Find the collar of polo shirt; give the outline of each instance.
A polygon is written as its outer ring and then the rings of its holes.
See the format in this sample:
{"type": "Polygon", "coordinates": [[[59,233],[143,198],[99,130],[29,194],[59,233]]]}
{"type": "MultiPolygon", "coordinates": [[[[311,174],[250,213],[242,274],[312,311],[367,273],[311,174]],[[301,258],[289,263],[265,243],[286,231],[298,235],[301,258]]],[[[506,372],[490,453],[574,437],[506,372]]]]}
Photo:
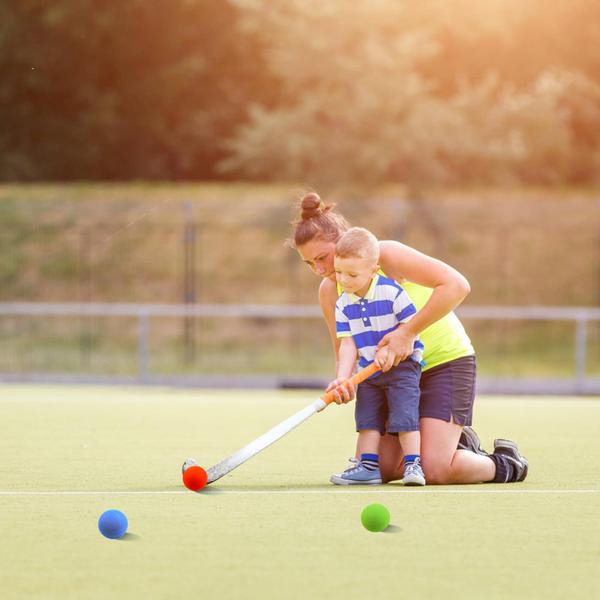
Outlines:
{"type": "Polygon", "coordinates": [[[372,279],[371,284],[367,292],[364,297],[359,296],[353,293],[349,293],[348,296],[352,303],[361,302],[363,299],[370,300],[374,299],[375,293],[375,289],[378,279],[382,274],[379,270],[372,279]]]}

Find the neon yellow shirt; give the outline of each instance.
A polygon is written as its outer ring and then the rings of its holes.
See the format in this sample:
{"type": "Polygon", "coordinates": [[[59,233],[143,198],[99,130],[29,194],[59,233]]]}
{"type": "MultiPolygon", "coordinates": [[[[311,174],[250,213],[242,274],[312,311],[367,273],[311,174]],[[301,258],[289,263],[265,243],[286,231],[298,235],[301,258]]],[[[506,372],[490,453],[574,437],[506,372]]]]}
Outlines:
{"type": "MultiPolygon", "coordinates": [[[[453,311],[445,316],[422,331],[419,335],[420,341],[424,344],[422,372],[436,366],[462,357],[474,355],[475,351],[469,338],[461,322],[453,311]]],[[[432,293],[432,289],[405,280],[400,284],[410,297],[418,311],[425,305],[432,293]]],[[[342,294],[341,286],[337,284],[338,295],[342,294]]],[[[381,271],[377,271],[381,274],[386,275],[381,271]]]]}
{"type": "MultiPolygon", "coordinates": [[[[423,371],[458,358],[475,354],[472,344],[461,322],[454,312],[450,313],[428,327],[420,333],[420,339],[424,345],[423,358],[424,364],[423,371]]],[[[406,281],[401,283],[418,310],[422,308],[432,294],[433,290],[411,282],[406,281]]]]}

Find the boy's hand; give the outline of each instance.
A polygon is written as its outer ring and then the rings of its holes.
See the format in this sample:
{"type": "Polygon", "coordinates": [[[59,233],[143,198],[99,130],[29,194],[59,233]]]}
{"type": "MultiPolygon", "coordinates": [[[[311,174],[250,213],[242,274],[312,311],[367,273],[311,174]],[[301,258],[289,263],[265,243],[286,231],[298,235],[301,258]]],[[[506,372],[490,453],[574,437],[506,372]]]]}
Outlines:
{"type": "Polygon", "coordinates": [[[377,353],[384,348],[388,349],[388,354],[384,363],[380,365],[383,372],[388,371],[392,366],[396,366],[402,361],[411,356],[414,351],[414,343],[416,335],[409,330],[405,324],[400,324],[395,330],[385,335],[379,342],[377,353]]]}
{"type": "Polygon", "coordinates": [[[383,373],[387,371],[393,366],[393,359],[391,359],[390,353],[387,346],[378,349],[375,354],[374,361],[383,373]]]}
{"type": "Polygon", "coordinates": [[[336,404],[348,403],[355,397],[355,389],[350,379],[344,377],[340,377],[330,382],[325,391],[328,392],[333,391],[334,396],[334,400],[336,404]]]}

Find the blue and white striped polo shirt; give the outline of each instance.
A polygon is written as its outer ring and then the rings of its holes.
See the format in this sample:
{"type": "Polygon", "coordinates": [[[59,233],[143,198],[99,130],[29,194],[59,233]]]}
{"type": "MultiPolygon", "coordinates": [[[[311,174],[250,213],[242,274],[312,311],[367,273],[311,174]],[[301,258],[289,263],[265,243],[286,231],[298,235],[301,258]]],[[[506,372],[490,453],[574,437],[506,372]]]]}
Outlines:
{"type": "MultiPolygon", "coordinates": [[[[382,272],[378,272],[373,279],[368,291],[364,297],[342,291],[336,303],[336,334],[338,338],[352,336],[358,351],[359,359],[359,366],[363,368],[373,362],[377,345],[384,336],[395,329],[398,324],[408,321],[416,312],[416,308],[408,295],[396,281],[385,276],[382,272]]],[[[417,339],[414,344],[414,351],[410,358],[421,364],[422,358],[423,344],[417,339]]]]}

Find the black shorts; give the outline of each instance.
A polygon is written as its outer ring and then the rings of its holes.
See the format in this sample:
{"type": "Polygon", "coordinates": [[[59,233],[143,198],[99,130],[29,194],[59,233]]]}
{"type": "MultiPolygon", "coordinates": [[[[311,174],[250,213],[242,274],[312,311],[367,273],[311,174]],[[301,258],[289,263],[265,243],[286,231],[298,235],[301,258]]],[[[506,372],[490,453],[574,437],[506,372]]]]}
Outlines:
{"type": "Polygon", "coordinates": [[[467,356],[450,361],[434,367],[423,372],[420,381],[420,399],[419,408],[420,418],[427,417],[439,419],[447,422],[452,421],[463,426],[472,424],[473,406],[475,397],[476,365],[475,356],[467,356]]]}

